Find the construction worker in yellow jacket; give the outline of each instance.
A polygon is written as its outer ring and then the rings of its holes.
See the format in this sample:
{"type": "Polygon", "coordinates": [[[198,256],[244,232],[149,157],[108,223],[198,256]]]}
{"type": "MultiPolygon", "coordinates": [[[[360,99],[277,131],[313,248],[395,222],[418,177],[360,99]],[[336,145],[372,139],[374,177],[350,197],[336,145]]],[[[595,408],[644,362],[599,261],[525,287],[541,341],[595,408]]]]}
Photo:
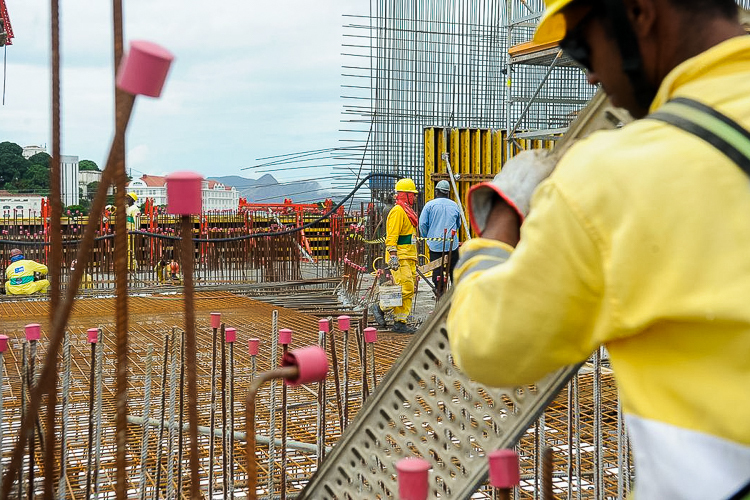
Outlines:
{"type": "MultiPolygon", "coordinates": [[[[397,182],[395,188],[396,194],[395,205],[389,212],[386,224],[386,234],[385,243],[386,249],[385,260],[390,268],[394,283],[401,286],[402,294],[402,305],[393,308],[394,324],[392,331],[396,333],[414,333],[416,329],[406,324],[411,308],[416,286],[417,238],[418,217],[413,208],[418,191],[412,179],[404,178],[397,182]]],[[[373,315],[380,326],[385,326],[385,316],[377,303],[372,308],[373,315]]]]}
{"type": "Polygon", "coordinates": [[[45,293],[50,285],[50,281],[42,276],[47,276],[48,270],[47,266],[25,258],[20,249],[15,248],[10,251],[10,264],[6,269],[6,281],[5,286],[6,294],[17,295],[30,295],[39,292],[45,293]]]}
{"type": "MultiPolygon", "coordinates": [[[[539,43],[559,40],[564,51],[587,69],[590,83],[601,84],[613,102],[639,119],[616,130],[596,132],[572,147],[554,167],[544,154],[528,152],[508,161],[493,182],[476,188],[468,196],[472,226],[483,236],[463,244],[447,326],[454,359],[461,369],[477,381],[494,386],[511,386],[534,381],[563,366],[584,361],[597,346],[605,344],[618,383],[619,394],[633,448],[636,500],[744,498],[743,489],[750,489],[750,178],[740,167],[750,148],[737,143],[746,152],[730,159],[727,148],[719,148],[663,114],[688,116],[700,107],[679,99],[692,98],[750,130],[750,40],[739,23],[734,0],[695,1],[691,0],[546,0],[547,7],[534,38],[539,43]]],[[[702,126],[730,137],[729,121],[700,113],[702,126]]],[[[730,141],[743,137],[736,131],[730,141]]]]}
{"type": "MultiPolygon", "coordinates": [[[[137,205],[138,197],[136,193],[131,192],[126,194],[126,227],[128,231],[136,230],[140,230],[140,210],[137,205]]],[[[134,235],[128,235],[128,270],[135,270],[137,267],[134,245],[134,235]]]]}

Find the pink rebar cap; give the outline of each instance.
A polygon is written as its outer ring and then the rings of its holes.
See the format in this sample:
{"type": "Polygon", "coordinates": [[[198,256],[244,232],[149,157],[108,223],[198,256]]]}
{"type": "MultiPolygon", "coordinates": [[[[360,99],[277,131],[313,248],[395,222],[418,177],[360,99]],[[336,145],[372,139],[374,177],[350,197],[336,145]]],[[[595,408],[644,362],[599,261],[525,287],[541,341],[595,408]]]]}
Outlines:
{"type": "Polygon", "coordinates": [[[9,337],[6,335],[0,335],[0,353],[4,352],[7,350],[9,337]]]}
{"type": "Polygon", "coordinates": [[[431,465],[428,461],[421,458],[413,457],[400,459],[396,464],[396,468],[398,473],[399,495],[399,500],[427,500],[429,490],[428,483],[428,476],[431,465]]]}
{"type": "Polygon", "coordinates": [[[364,339],[366,343],[373,343],[377,341],[377,329],[373,327],[369,327],[364,329],[364,339]]]}
{"type": "Polygon", "coordinates": [[[29,324],[25,326],[25,335],[27,341],[36,341],[40,339],[40,324],[29,324]]]}
{"type": "Polygon", "coordinates": [[[254,356],[258,355],[259,351],[259,339],[257,338],[250,338],[248,341],[249,355],[254,356]]]}
{"type": "Polygon", "coordinates": [[[300,370],[296,379],[286,379],[287,385],[294,386],[309,383],[322,381],[326,376],[328,372],[328,362],[325,350],[318,346],[313,345],[290,351],[284,354],[281,361],[281,366],[295,366],[300,370]]]}
{"type": "Polygon", "coordinates": [[[210,314],[211,328],[217,329],[220,328],[221,320],[221,313],[219,312],[212,312],[210,314]]]}
{"type": "Polygon", "coordinates": [[[501,449],[490,452],[487,456],[489,463],[489,476],[490,484],[494,487],[507,489],[512,488],[518,485],[520,481],[518,454],[513,449],[501,449]]]}
{"type": "Polygon", "coordinates": [[[203,178],[199,173],[182,171],[170,174],[166,177],[167,193],[167,210],[169,214],[186,215],[196,215],[201,213],[202,209],[202,194],[201,194],[203,178]]]}
{"type": "Polygon", "coordinates": [[[227,327],[225,330],[225,338],[226,342],[231,343],[235,342],[236,340],[236,329],[231,327],[227,327]]]}
{"type": "Polygon", "coordinates": [[[338,328],[343,331],[348,330],[349,330],[350,326],[350,317],[346,315],[342,315],[337,318],[338,326],[338,328]]]}
{"type": "Polygon", "coordinates": [[[152,97],[159,97],[174,57],[168,50],[152,42],[138,40],[131,42],[129,52],[123,56],[117,74],[116,83],[118,88],[133,95],[144,95],[152,97]]]}
{"type": "Polygon", "coordinates": [[[91,328],[87,330],[87,339],[89,343],[97,343],[98,341],[99,332],[98,328],[91,328]]]}
{"type": "Polygon", "coordinates": [[[328,319],[320,319],[319,322],[319,331],[326,332],[324,333],[329,333],[330,331],[330,323],[328,319]]]}
{"type": "Polygon", "coordinates": [[[278,333],[278,343],[284,345],[288,345],[291,343],[292,337],[292,333],[293,333],[291,329],[280,329],[278,333]]]}

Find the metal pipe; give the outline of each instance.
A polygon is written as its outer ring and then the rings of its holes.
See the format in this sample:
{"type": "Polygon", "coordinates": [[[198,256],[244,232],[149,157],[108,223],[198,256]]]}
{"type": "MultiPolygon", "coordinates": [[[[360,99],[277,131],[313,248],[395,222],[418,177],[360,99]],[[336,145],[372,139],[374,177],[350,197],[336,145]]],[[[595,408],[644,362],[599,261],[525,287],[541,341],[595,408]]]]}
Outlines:
{"type": "Polygon", "coordinates": [[[139,487],[141,500],[146,500],[146,483],[149,436],[149,427],[146,422],[149,420],[151,397],[151,382],[153,358],[153,345],[149,344],[147,352],[145,380],[144,385],[144,398],[143,417],[144,421],[141,432],[142,436],[140,462],[141,460],[139,487]]]}
{"type": "MultiPolygon", "coordinates": [[[[256,417],[255,400],[257,392],[263,383],[281,378],[288,379],[295,379],[299,373],[297,366],[290,366],[274,369],[260,374],[253,382],[250,386],[246,400],[246,462],[248,478],[248,496],[249,500],[257,500],[257,458],[256,454],[255,417],[256,417]]],[[[269,492],[269,496],[273,496],[272,488],[269,492]]],[[[275,440],[270,439],[269,444],[275,440]]],[[[273,413],[273,406],[270,411],[273,413]]]]}

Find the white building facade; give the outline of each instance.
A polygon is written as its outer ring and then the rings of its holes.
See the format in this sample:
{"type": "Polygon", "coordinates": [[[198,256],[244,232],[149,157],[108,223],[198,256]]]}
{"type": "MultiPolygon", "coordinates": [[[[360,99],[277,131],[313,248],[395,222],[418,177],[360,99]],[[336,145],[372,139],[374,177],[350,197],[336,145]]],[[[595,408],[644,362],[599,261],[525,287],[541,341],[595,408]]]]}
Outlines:
{"type": "Polygon", "coordinates": [[[27,217],[36,217],[40,216],[43,196],[34,194],[13,194],[6,191],[0,191],[0,217],[6,218],[27,217]]]}
{"type": "MultiPolygon", "coordinates": [[[[202,184],[202,212],[228,211],[237,211],[239,203],[239,194],[235,187],[227,186],[216,181],[212,180],[204,180],[202,184]]],[[[138,197],[138,203],[141,204],[148,198],[154,199],[154,205],[166,206],[167,202],[166,191],[166,177],[160,176],[143,175],[140,179],[135,179],[128,184],[127,191],[135,193],[138,197]]]]}

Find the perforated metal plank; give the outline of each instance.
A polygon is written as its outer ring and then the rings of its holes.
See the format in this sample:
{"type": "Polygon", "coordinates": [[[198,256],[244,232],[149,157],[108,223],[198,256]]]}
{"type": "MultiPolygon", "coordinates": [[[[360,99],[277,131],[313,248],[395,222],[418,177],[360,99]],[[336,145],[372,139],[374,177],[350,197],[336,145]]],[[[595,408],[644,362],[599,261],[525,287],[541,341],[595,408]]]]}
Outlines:
{"type": "Polygon", "coordinates": [[[403,457],[419,456],[431,462],[430,484],[431,498],[457,499],[470,497],[486,479],[488,468],[485,454],[490,451],[513,446],[578,370],[579,365],[565,368],[551,375],[534,385],[514,388],[490,388],[474,382],[456,368],[450,352],[445,323],[451,298],[446,296],[430,321],[423,326],[365,405],[300,495],[299,499],[327,499],[398,498],[395,463],[403,457]]]}

